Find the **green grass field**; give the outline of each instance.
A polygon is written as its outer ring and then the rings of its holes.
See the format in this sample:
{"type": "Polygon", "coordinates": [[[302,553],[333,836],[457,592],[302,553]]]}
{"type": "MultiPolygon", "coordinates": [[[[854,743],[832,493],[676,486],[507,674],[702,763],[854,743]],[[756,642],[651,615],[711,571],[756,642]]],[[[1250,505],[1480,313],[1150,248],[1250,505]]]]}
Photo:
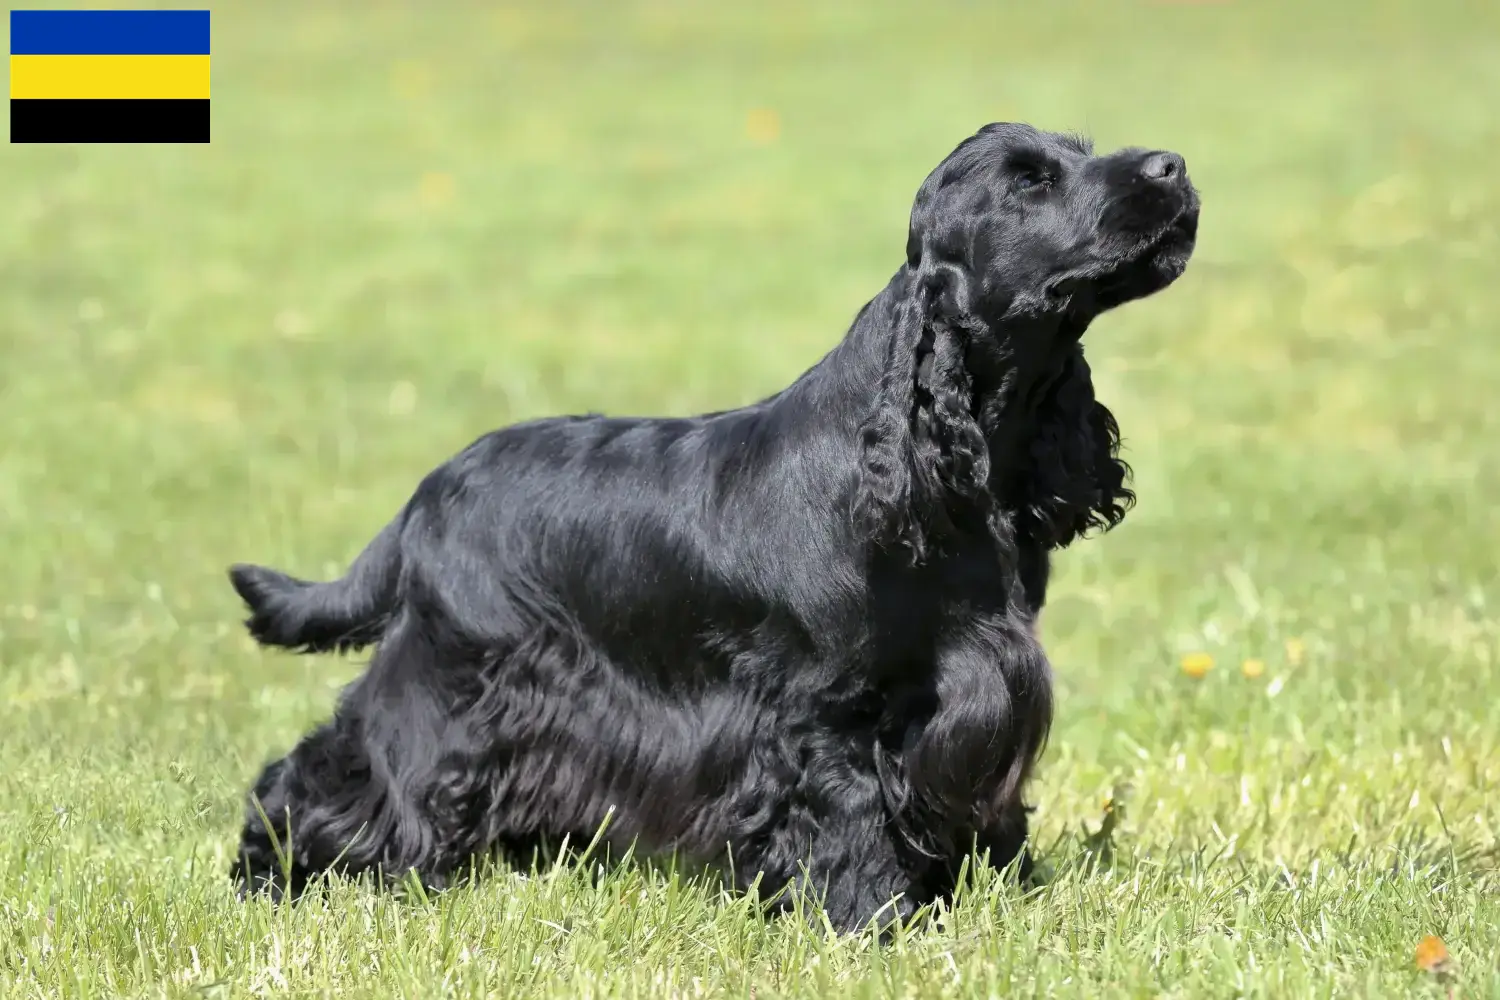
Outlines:
{"type": "Polygon", "coordinates": [[[585,997],[1500,996],[1500,172],[1500,7],[1472,2],[980,3],[535,4],[224,1],[214,8],[214,143],[205,147],[7,146],[0,163],[0,991],[15,995],[231,996],[256,993],[585,997]],[[695,880],[645,870],[506,872],[434,899],[401,899],[346,884],[298,909],[236,903],[225,877],[249,779],[328,710],[358,661],[258,653],[243,635],[224,567],[248,559],[315,576],[339,572],[434,465],[488,428],[568,410],[680,414],[741,404],[784,385],[817,359],[900,263],[911,196],[927,171],[977,125],[999,118],[1091,131],[1100,147],[1149,144],[1181,150],[1205,199],[1199,254],[1175,288],[1097,322],[1087,339],[1101,393],[1120,417],[1141,503],[1120,530],[1065,553],[1043,630],[1059,676],[1059,718],[1033,794],[1050,883],[1028,896],[989,879],[882,950],[795,919],[771,922],[695,880]],[[1414,949],[1430,933],[1448,943],[1454,970],[1443,978],[1417,968],[1414,949]]]}

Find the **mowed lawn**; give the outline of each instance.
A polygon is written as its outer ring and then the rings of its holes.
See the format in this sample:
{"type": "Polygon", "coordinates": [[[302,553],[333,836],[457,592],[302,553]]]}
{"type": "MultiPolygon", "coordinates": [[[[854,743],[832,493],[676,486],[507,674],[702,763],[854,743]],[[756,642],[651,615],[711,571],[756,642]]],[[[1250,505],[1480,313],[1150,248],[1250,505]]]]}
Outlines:
{"type": "Polygon", "coordinates": [[[1461,2],[981,3],[497,3],[224,1],[214,5],[214,142],[207,147],[7,146],[0,168],[0,992],[22,996],[445,995],[515,997],[1500,996],[1500,580],[1500,6],[1461,2]],[[297,909],[235,901],[225,877],[253,773],[327,713],[358,661],[259,653],[245,639],[223,568],[250,559],[312,576],[337,574],[433,466],[490,427],[560,411],[682,414],[734,406],[780,388],[820,357],[901,262],[911,196],[928,169],[981,123],[1000,118],[1091,131],[1101,149],[1134,143],[1180,150],[1205,198],[1199,254],[1175,288],[1098,321],[1086,340],[1101,394],[1120,416],[1141,502],[1121,529],[1065,553],[1043,625],[1059,684],[1057,724],[1032,796],[1050,883],[1026,896],[983,873],[954,909],[929,915],[884,950],[802,920],[771,921],[691,877],[637,868],[493,872],[440,898],[398,898],[345,884],[297,909]],[[1418,967],[1416,950],[1433,933],[1452,953],[1445,978],[1418,967]]]}

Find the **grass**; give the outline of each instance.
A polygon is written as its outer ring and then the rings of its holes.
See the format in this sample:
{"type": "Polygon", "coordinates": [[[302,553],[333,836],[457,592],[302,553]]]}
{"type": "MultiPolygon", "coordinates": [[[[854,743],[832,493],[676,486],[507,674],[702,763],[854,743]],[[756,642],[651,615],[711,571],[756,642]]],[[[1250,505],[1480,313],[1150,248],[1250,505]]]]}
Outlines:
{"type": "Polygon", "coordinates": [[[541,996],[1500,996],[1500,456],[1498,139],[1500,7],[1454,1],[951,4],[481,4],[225,2],[214,5],[214,142],[209,147],[7,147],[0,251],[0,989],[16,995],[230,996],[256,993],[541,996]],[[500,872],[438,899],[397,898],[346,885],[297,910],[235,902],[224,877],[251,774],[325,713],[357,662],[261,654],[243,638],[223,567],[245,558],[312,575],[336,572],[405,499],[422,474],[484,429],[564,410],[683,413],[736,405],[784,385],[822,353],[899,263],[911,195],[927,169],[979,123],[1004,117],[1091,130],[1101,147],[1140,143],[1180,149],[1206,198],[1200,253],[1176,288],[1097,323],[1088,340],[1101,391],[1122,420],[1142,502],[1122,529],[1065,553],[1044,628],[1060,684],[1058,723],[1033,797],[1052,882],[1025,897],[981,873],[969,894],[882,950],[798,920],[771,922],[691,878],[641,868],[500,872]],[[1445,939],[1456,969],[1442,980],[1413,963],[1424,934],[1445,939]]]}

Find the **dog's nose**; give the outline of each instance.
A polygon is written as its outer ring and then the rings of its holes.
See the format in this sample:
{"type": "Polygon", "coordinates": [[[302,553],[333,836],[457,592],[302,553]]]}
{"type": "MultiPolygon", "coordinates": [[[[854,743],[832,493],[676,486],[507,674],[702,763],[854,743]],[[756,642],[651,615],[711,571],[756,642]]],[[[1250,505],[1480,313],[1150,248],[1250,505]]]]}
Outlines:
{"type": "Polygon", "coordinates": [[[1178,153],[1162,151],[1149,154],[1145,159],[1141,168],[1142,175],[1150,181],[1170,183],[1179,182],[1185,174],[1185,161],[1178,153]]]}

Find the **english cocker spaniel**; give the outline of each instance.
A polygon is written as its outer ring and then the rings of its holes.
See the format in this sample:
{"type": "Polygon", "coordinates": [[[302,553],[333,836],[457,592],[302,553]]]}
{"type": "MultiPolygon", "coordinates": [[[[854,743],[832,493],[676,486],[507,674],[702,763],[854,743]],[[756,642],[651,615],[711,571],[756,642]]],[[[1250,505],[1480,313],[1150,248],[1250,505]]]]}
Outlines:
{"type": "Polygon", "coordinates": [[[1195,244],[1200,202],[1179,154],[1133,148],[1098,156],[1082,138],[994,123],[964,141],[928,176],[915,197],[902,265],[831,351],[785,390],[744,408],[676,420],[571,416],[523,423],[487,434],[431,473],[339,581],[312,583],[248,564],[230,570],[260,643],[312,652],[376,646],[366,671],[343,692],[335,712],[255,782],[234,873],[241,890],[296,894],[323,871],[411,873],[439,887],[482,852],[517,851],[566,835],[587,841],[613,808],[605,841],[721,866],[742,887],[812,885],[834,926],[850,930],[952,893],[960,861],[977,848],[994,865],[1027,869],[1024,788],[1052,721],[1050,668],[1033,628],[1048,582],[1049,554],[1091,530],[1116,526],[1132,502],[1113,414],[1096,400],[1079,338],[1101,312],[1165,288],[1183,272],[1195,244]]]}

